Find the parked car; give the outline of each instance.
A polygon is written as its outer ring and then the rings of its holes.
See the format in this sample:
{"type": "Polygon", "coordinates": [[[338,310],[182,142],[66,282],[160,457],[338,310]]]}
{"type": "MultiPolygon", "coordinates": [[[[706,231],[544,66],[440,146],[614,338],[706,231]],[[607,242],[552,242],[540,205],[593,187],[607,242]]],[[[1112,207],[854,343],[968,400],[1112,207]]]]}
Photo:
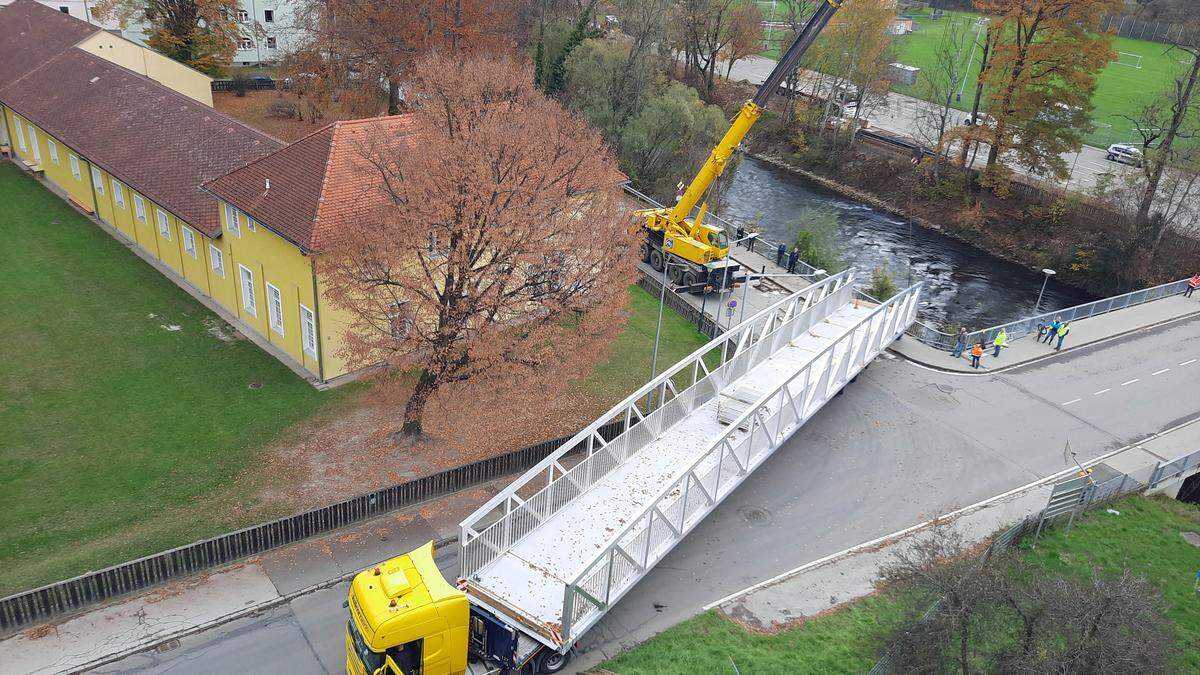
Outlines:
{"type": "Polygon", "coordinates": [[[1135,146],[1130,144],[1113,144],[1108,147],[1106,156],[1106,160],[1124,164],[1128,164],[1139,167],[1142,165],[1143,156],[1141,150],[1135,146]]]}
{"type": "Polygon", "coordinates": [[[983,112],[979,113],[973,118],[969,116],[963,120],[963,126],[983,126],[994,127],[996,123],[995,119],[989,115],[983,112]]]}

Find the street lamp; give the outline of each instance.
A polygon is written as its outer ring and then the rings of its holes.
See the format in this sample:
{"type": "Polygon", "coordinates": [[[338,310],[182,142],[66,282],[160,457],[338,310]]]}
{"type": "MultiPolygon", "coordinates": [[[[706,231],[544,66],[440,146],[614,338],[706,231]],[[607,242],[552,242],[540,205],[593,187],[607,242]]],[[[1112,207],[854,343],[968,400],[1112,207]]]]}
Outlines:
{"type": "Polygon", "coordinates": [[[661,282],[660,303],[657,322],[654,345],[652,356],[652,364],[650,380],[653,380],[657,373],[656,365],[660,341],[663,312],[667,287],[668,270],[673,265],[688,267],[684,263],[668,260],[664,254],[663,259],[663,276],[661,282]]]}
{"type": "Polygon", "coordinates": [[[1041,271],[1044,275],[1044,279],[1035,307],[1034,315],[1036,316],[1040,310],[1040,306],[1045,289],[1049,279],[1056,274],[1055,270],[1046,268],[1041,271]]]}

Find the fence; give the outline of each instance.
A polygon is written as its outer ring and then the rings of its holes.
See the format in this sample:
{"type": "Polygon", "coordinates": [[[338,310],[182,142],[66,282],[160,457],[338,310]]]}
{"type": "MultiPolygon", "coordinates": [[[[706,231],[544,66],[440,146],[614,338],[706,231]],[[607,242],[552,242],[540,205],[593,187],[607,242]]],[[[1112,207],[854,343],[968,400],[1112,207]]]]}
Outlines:
{"type": "Polygon", "coordinates": [[[1142,21],[1126,16],[1107,16],[1101,24],[1102,30],[1111,31],[1122,37],[1165,43],[1174,43],[1190,41],[1194,41],[1200,37],[1200,30],[1183,25],[1159,21],[1142,21]]]}
{"type": "Polygon", "coordinates": [[[688,321],[697,327],[700,332],[709,338],[713,338],[720,333],[720,327],[718,323],[704,312],[690,304],[684,297],[667,288],[664,294],[662,280],[642,271],[637,282],[639,286],[657,298],[662,297],[665,305],[679,314],[688,321]]]}
{"type": "MultiPolygon", "coordinates": [[[[981,564],[986,564],[995,551],[1015,546],[1026,536],[1032,533],[1036,539],[1047,524],[1067,517],[1069,530],[1077,514],[1123,496],[1155,488],[1164,483],[1178,478],[1185,472],[1200,465],[1200,448],[1173,461],[1160,463],[1154,468],[1148,481],[1143,483],[1130,474],[1122,473],[1109,477],[1098,483],[1091,480],[1089,476],[1078,476],[1055,484],[1046,506],[1041,512],[1030,515],[1006,530],[994,536],[988,547],[981,556],[981,564]]],[[[890,650],[869,671],[870,675],[884,675],[897,672],[893,655],[890,650]]],[[[941,601],[937,601],[922,616],[922,621],[933,615],[940,607],[941,601]]]]}
{"type": "MultiPolygon", "coordinates": [[[[1002,328],[1006,331],[1010,340],[1036,333],[1038,321],[1048,323],[1056,317],[1069,322],[1104,314],[1113,311],[1183,293],[1189,281],[1185,279],[1068,308],[1046,312],[1001,325],[975,331],[967,334],[967,345],[982,341],[988,346],[1002,328]]],[[[918,322],[910,328],[909,335],[929,345],[942,349],[952,349],[957,337],[918,322]]]]}
{"type": "MultiPolygon", "coordinates": [[[[261,79],[248,79],[245,84],[245,90],[249,91],[268,90],[275,90],[277,87],[277,82],[273,79],[259,80],[261,79]]],[[[210,89],[214,92],[222,92],[235,91],[237,88],[233,80],[229,79],[222,79],[218,80],[212,80],[210,89]]]]}
{"type": "MultiPolygon", "coordinates": [[[[534,466],[573,437],[567,436],[381,489],[333,504],[197,542],[0,599],[0,632],[5,632],[130,593],[353,524],[430,499],[440,497],[534,466]]],[[[617,420],[596,430],[602,437],[613,438],[623,431],[623,422],[617,420]]]]}

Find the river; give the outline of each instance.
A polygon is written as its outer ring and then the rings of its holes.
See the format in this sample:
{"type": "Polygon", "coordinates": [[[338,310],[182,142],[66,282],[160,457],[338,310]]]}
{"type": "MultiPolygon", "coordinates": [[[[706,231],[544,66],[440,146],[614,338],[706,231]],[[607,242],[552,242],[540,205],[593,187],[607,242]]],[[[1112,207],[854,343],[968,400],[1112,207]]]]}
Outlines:
{"type": "MultiPolygon", "coordinates": [[[[838,243],[844,264],[857,268],[865,277],[878,265],[890,271],[900,288],[921,281],[925,282],[921,319],[933,326],[964,325],[971,329],[988,327],[1033,314],[1043,275],[976,249],[948,236],[839,195],[795,173],[747,156],[741,161],[720,212],[737,223],[758,220],[764,237],[777,242],[793,241],[791,223],[800,209],[816,206],[835,209],[839,220],[838,243]]],[[[1043,312],[1095,300],[1089,293],[1050,280],[1042,300],[1043,312]]]]}

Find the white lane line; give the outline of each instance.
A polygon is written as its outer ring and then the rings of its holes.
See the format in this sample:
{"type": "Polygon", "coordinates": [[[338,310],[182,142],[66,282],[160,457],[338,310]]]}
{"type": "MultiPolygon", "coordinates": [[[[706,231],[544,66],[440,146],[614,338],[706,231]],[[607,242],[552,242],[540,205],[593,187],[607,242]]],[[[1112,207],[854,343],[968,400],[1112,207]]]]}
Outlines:
{"type": "Polygon", "coordinates": [[[1177,364],[1180,366],[1185,366],[1196,362],[1198,360],[1196,359],[1192,359],[1187,361],[1177,364]]]}
{"type": "Polygon", "coordinates": [[[1111,391],[1110,387],[1093,393],[1093,396],[1097,396],[1105,393],[1111,391]]]}
{"type": "Polygon", "coordinates": [[[1140,379],[1136,378],[1131,380],[1130,380],[1121,384],[1120,386],[1127,386],[1129,385],[1140,381],[1140,379]]]}
{"type": "Polygon", "coordinates": [[[1160,370],[1153,373],[1152,372],[1152,376],[1156,376],[1167,372],[1171,370],[1170,368],[1165,368],[1160,370]]]}
{"type": "Polygon", "coordinates": [[[1061,405],[1066,406],[1067,406],[1078,402],[1082,400],[1079,398],[1077,398],[1070,401],[1066,402],[1061,405]]]}

